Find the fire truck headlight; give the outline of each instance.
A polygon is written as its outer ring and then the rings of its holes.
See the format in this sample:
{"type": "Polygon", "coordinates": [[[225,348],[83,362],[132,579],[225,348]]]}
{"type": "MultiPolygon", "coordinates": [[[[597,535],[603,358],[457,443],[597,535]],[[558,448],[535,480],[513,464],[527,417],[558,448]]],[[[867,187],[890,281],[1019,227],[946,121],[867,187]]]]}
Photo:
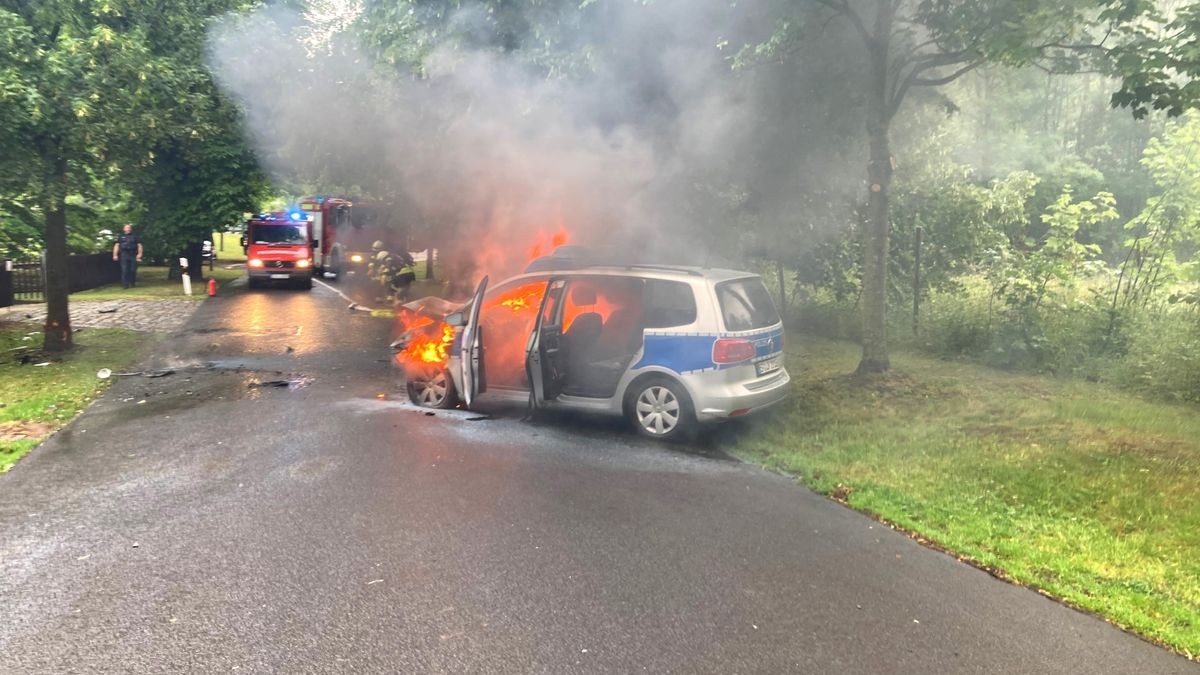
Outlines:
{"type": "Polygon", "coordinates": [[[360,254],[356,253],[350,256],[351,263],[359,263],[363,262],[364,257],[360,254]]]}
{"type": "Polygon", "coordinates": [[[251,258],[248,262],[249,267],[257,268],[261,268],[265,265],[261,259],[251,258]]]}
{"type": "Polygon", "coordinates": [[[301,268],[302,269],[310,267],[312,263],[311,260],[305,259],[300,259],[302,260],[297,260],[295,264],[297,268],[301,268]]]}

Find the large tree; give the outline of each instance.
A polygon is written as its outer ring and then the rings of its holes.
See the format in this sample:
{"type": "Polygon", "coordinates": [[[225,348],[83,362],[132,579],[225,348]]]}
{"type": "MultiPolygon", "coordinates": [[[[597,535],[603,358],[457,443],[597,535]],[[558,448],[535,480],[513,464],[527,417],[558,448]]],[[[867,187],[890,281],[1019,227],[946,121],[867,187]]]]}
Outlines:
{"type": "Polygon", "coordinates": [[[98,182],[111,184],[155,165],[154,150],[173,138],[203,138],[204,124],[195,117],[208,106],[214,88],[200,61],[204,28],[209,17],[243,3],[216,0],[191,2],[182,5],[115,0],[0,0],[0,120],[6,132],[0,138],[0,195],[20,195],[44,220],[47,314],[44,343],[46,351],[60,351],[71,347],[67,268],[68,196],[90,196],[98,182]]]}
{"type": "Polygon", "coordinates": [[[826,27],[836,20],[848,24],[859,42],[864,65],[857,77],[848,84],[859,91],[865,111],[869,154],[867,170],[867,202],[862,245],[863,321],[862,356],[857,370],[861,373],[880,372],[889,369],[886,323],[887,277],[890,225],[890,196],[893,173],[901,163],[893,156],[890,137],[893,122],[912,93],[943,86],[986,64],[1018,66],[1031,64],[1059,72],[1078,68],[1099,42],[1093,34],[1099,22],[1094,4],[1069,0],[806,0],[786,3],[792,15],[781,21],[771,39],[747,49],[759,57],[774,57],[814,41],[814,26],[826,27]]]}
{"type": "Polygon", "coordinates": [[[163,139],[153,149],[153,162],[130,176],[131,189],[139,208],[139,221],[144,224],[140,231],[148,255],[174,257],[180,253],[189,258],[189,271],[194,281],[204,279],[199,245],[217,229],[224,229],[242,222],[246,212],[253,211],[268,197],[270,185],[251,149],[244,141],[238,112],[231,102],[213,90],[205,108],[194,118],[201,121],[193,134],[163,139]]]}

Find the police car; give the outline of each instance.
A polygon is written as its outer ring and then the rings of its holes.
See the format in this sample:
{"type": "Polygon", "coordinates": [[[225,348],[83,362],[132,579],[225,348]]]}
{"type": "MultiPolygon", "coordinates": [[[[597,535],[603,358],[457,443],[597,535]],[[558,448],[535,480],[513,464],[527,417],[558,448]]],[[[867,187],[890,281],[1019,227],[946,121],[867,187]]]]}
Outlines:
{"type": "Polygon", "coordinates": [[[677,266],[631,265],[564,265],[571,269],[554,269],[557,265],[538,263],[531,271],[491,286],[485,276],[469,303],[443,319],[454,330],[446,364],[407,366],[407,391],[414,404],[445,409],[462,403],[469,408],[486,399],[526,402],[537,408],[561,408],[625,416],[640,434],[662,440],[688,435],[700,424],[745,416],[782,401],[788,394],[790,378],[784,364],[784,329],[776,308],[759,275],[740,271],[677,266]]]}

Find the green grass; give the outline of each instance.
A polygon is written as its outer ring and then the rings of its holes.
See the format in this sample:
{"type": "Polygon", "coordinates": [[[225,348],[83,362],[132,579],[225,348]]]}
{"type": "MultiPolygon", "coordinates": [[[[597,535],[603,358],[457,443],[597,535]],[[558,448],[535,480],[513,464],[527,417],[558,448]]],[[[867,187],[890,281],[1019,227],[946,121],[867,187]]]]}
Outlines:
{"type": "MultiPolygon", "coordinates": [[[[199,300],[208,296],[203,284],[193,284],[193,296],[184,295],[181,280],[168,280],[168,267],[139,266],[136,286],[131,289],[125,289],[118,283],[76,293],[70,295],[70,302],[116,300],[190,299],[199,300]]],[[[220,265],[229,263],[218,260],[213,270],[204,269],[205,276],[214,278],[221,284],[244,275],[243,269],[225,269],[220,265]]]]}
{"type": "Polygon", "coordinates": [[[903,353],[894,354],[892,373],[861,380],[850,377],[858,358],[858,346],[797,335],[788,351],[788,367],[794,378],[793,397],[765,423],[753,427],[737,441],[734,451],[748,460],[797,475],[805,484],[912,532],[1015,581],[1038,588],[1193,657],[1200,654],[1200,408],[1149,402],[1096,383],[1012,374],[903,353]]]}
{"type": "Polygon", "coordinates": [[[17,460],[35,447],[44,436],[72,419],[113,380],[97,379],[96,372],[107,367],[116,373],[125,370],[133,363],[152,338],[135,332],[121,329],[87,329],[75,334],[76,348],[56,361],[35,351],[31,364],[20,365],[17,347],[30,346],[35,350],[40,348],[42,334],[30,325],[15,327],[9,324],[0,329],[0,415],[0,432],[18,423],[27,423],[39,431],[36,438],[16,440],[0,440],[0,474],[9,470],[17,460]],[[40,367],[33,364],[50,361],[49,365],[40,367]]]}
{"type": "Polygon", "coordinates": [[[213,232],[212,239],[217,251],[216,265],[244,262],[246,258],[244,251],[240,244],[241,234],[224,233],[224,245],[222,246],[221,232],[213,232]]]}

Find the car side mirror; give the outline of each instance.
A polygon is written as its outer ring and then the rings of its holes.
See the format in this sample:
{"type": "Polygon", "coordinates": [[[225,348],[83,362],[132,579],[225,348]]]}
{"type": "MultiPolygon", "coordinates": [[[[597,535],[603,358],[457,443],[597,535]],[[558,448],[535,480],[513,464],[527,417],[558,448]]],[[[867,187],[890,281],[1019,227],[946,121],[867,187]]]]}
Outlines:
{"type": "Polygon", "coordinates": [[[465,326],[466,322],[464,313],[460,311],[461,312],[455,312],[447,316],[443,321],[446,324],[453,327],[460,327],[465,326]]]}

